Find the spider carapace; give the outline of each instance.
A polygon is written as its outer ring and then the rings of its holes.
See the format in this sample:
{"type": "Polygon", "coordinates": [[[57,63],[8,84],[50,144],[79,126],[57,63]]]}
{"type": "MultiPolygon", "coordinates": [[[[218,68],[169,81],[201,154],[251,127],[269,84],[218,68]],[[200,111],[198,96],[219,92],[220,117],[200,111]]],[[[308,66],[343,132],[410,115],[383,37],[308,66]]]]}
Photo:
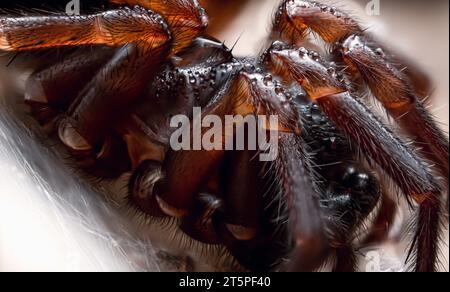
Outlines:
{"type": "MultiPolygon", "coordinates": [[[[132,172],[128,185],[130,204],[151,217],[178,217],[181,230],[194,239],[208,244],[225,245],[243,268],[260,271],[275,270],[306,271],[319,269],[331,257],[334,271],[353,271],[357,268],[355,249],[385,240],[396,211],[395,196],[379,177],[387,175],[412,206],[418,208],[417,220],[408,258],[414,271],[433,271],[437,269],[439,237],[443,210],[442,196],[448,185],[448,140],[420,101],[428,92],[427,77],[419,71],[400,67],[400,60],[378,45],[351,17],[335,8],[312,1],[286,0],[281,2],[273,23],[270,47],[257,57],[238,58],[219,41],[203,34],[208,22],[206,13],[195,0],[113,0],[111,9],[87,15],[0,16],[0,49],[17,52],[63,47],[93,47],[88,53],[82,50],[67,55],[63,60],[36,70],[26,82],[25,99],[36,119],[59,138],[85,171],[100,177],[113,178],[125,172],[132,172]],[[192,119],[193,108],[200,108],[204,115],[278,116],[278,125],[263,125],[267,134],[277,130],[278,154],[273,161],[263,162],[256,159],[258,150],[174,150],[169,145],[174,130],[170,118],[182,114],[192,119]],[[383,104],[387,111],[421,148],[415,149],[372,112],[364,98],[366,89],[383,104]],[[330,44],[331,52],[325,57],[298,45],[308,46],[308,35],[312,32],[330,44]]],[[[224,136],[238,135],[233,129],[225,132],[224,136]]],[[[236,128],[245,127],[244,123],[235,122],[236,128]]]]}

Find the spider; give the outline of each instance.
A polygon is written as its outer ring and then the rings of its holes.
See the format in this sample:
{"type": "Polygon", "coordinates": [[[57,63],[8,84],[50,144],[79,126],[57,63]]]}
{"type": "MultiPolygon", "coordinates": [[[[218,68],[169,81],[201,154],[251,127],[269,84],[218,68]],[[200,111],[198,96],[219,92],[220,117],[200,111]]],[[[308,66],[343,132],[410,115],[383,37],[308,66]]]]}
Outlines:
{"type": "MultiPolygon", "coordinates": [[[[209,244],[224,245],[242,266],[250,270],[314,271],[334,257],[333,271],[355,271],[357,248],[384,239],[397,207],[379,176],[384,173],[396,184],[411,206],[419,209],[408,258],[413,270],[421,272],[436,271],[438,262],[438,247],[443,209],[442,194],[448,187],[448,138],[441,132],[420,100],[428,93],[427,78],[418,70],[401,68],[402,60],[383,49],[350,16],[334,7],[311,1],[283,0],[275,14],[269,48],[257,57],[237,57],[222,43],[204,33],[208,23],[206,12],[196,0],[111,0],[111,9],[87,15],[0,16],[0,49],[14,52],[33,51],[64,47],[93,47],[89,52],[81,50],[56,63],[40,68],[31,75],[26,84],[25,100],[37,121],[60,139],[84,170],[99,177],[113,178],[127,171],[133,172],[128,184],[130,204],[151,217],[179,217],[180,228],[193,239],[209,244]],[[201,107],[204,114],[225,115],[276,115],[280,118],[276,127],[265,125],[266,134],[277,132],[279,152],[274,161],[264,162],[254,159],[259,150],[172,150],[168,142],[174,131],[169,122],[171,117],[181,114],[189,116],[193,107],[201,107]],[[366,87],[420,148],[415,150],[384,123],[366,104],[366,87]],[[309,34],[315,34],[330,46],[326,58],[306,47],[309,34]],[[374,221],[371,230],[362,231],[368,220],[374,221]]],[[[245,128],[245,123],[236,123],[236,128],[245,128]]],[[[224,135],[236,135],[233,129],[224,135]]]]}

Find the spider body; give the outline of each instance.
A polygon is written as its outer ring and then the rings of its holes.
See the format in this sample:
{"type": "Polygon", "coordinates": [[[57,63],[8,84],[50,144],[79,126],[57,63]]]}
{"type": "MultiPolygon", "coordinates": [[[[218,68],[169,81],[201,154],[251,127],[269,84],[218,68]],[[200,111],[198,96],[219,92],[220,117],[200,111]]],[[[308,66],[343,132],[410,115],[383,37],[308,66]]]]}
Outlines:
{"type": "MultiPolygon", "coordinates": [[[[311,1],[288,0],[282,2],[275,16],[271,46],[259,57],[239,58],[218,41],[202,35],[208,21],[205,12],[195,0],[150,1],[114,0],[113,3],[125,6],[86,16],[0,17],[0,49],[12,51],[25,51],[66,46],[96,46],[92,54],[80,53],[36,71],[28,80],[25,94],[32,113],[42,125],[54,129],[58,137],[79,162],[79,166],[94,175],[113,178],[126,171],[132,172],[128,185],[130,203],[142,212],[155,217],[175,217],[180,219],[180,228],[191,237],[204,243],[225,245],[241,265],[251,270],[285,270],[306,271],[318,269],[331,255],[336,259],[334,271],[353,271],[356,265],[355,240],[371,214],[375,215],[372,229],[364,233],[362,245],[379,241],[385,238],[396,207],[376,173],[379,167],[392,179],[410,203],[419,205],[418,221],[410,253],[415,255],[413,266],[416,271],[432,271],[436,269],[438,241],[441,221],[441,194],[444,188],[433,176],[433,170],[448,179],[448,164],[441,162],[441,157],[448,157],[448,141],[418,99],[425,89],[413,80],[422,79],[420,72],[401,72],[374,42],[360,41],[369,38],[351,18],[331,7],[311,1]],[[263,124],[264,136],[277,135],[278,153],[271,162],[256,161],[255,156],[264,149],[231,150],[227,149],[173,150],[170,143],[174,130],[170,118],[183,114],[193,121],[192,110],[195,106],[201,108],[202,114],[215,115],[223,123],[225,115],[258,116],[278,116],[277,125],[263,124]],[[366,85],[394,117],[406,116],[400,122],[405,131],[416,135],[418,143],[426,141],[426,151],[417,153],[382,122],[361,100],[359,90],[366,85]],[[309,29],[333,45],[331,57],[336,63],[329,63],[317,53],[296,46],[306,38],[309,29]],[[336,64],[345,64],[353,70],[343,71],[336,64]],[[436,170],[429,167],[426,158],[436,163],[436,170]],[[366,165],[360,157],[361,152],[370,163],[366,165]]],[[[220,136],[237,136],[239,128],[249,137],[250,130],[243,121],[235,121],[220,136]]]]}

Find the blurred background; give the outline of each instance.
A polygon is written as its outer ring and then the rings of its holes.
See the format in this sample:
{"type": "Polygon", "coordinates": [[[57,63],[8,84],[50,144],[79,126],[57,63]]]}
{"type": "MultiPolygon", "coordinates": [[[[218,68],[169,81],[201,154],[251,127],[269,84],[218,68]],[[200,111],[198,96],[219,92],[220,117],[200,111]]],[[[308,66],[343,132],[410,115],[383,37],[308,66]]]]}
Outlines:
{"type": "MultiPolygon", "coordinates": [[[[174,221],[152,224],[133,218],[121,206],[123,194],[116,191],[127,178],[112,185],[93,184],[87,179],[81,179],[78,173],[64,162],[64,155],[47,144],[34,142],[44,139],[21,112],[21,91],[28,72],[24,72],[20,66],[8,66],[11,56],[0,57],[0,271],[111,271],[210,270],[212,266],[225,265],[223,258],[212,258],[219,248],[192,245],[188,239],[174,230],[174,221]],[[191,263],[190,258],[208,259],[205,264],[191,263]],[[171,246],[172,242],[180,242],[180,246],[171,246]]],[[[369,0],[342,1],[332,1],[335,6],[350,12],[373,34],[391,49],[406,56],[431,76],[434,85],[429,107],[444,129],[448,133],[449,101],[449,22],[449,1],[379,1],[380,15],[368,15],[365,10],[369,0]]],[[[247,56],[259,53],[265,47],[272,15],[279,2],[275,0],[203,0],[211,19],[210,34],[231,46],[239,39],[234,51],[235,55],[247,56]]],[[[383,262],[382,270],[402,270],[402,260],[404,256],[404,245],[382,247],[379,249],[383,262]]],[[[53,11],[64,11],[67,1],[18,1],[0,4],[1,8],[33,7],[53,11]]],[[[105,1],[81,1],[81,8],[83,13],[105,5],[105,1]]],[[[443,247],[443,269],[448,271],[448,244],[443,247]]],[[[405,210],[400,224],[407,222],[409,215],[405,210]]],[[[448,228],[444,234],[448,243],[448,228]]],[[[364,270],[364,258],[361,264],[364,270]]]]}

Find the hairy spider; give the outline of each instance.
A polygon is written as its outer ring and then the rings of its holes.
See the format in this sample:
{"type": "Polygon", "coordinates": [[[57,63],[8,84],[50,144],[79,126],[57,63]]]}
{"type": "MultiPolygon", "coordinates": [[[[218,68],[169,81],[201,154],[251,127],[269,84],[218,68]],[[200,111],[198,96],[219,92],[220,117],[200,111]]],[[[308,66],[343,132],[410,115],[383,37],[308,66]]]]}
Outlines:
{"type": "MultiPolygon", "coordinates": [[[[448,139],[438,128],[420,101],[429,91],[426,76],[416,70],[401,68],[402,61],[383,49],[349,16],[333,7],[311,1],[283,0],[277,10],[273,25],[271,46],[257,58],[238,58],[220,42],[203,34],[209,19],[196,0],[111,0],[111,10],[88,15],[0,16],[0,49],[15,52],[40,50],[48,48],[94,46],[89,52],[79,51],[58,62],[36,70],[27,81],[25,99],[34,117],[44,126],[52,129],[78,162],[80,167],[99,177],[112,178],[128,171],[133,172],[128,185],[130,203],[144,213],[157,217],[170,216],[180,218],[180,228],[192,238],[205,243],[225,245],[241,265],[250,270],[280,270],[303,271],[317,270],[330,256],[335,258],[334,271],[355,271],[355,249],[384,239],[396,208],[377,172],[386,173],[399,188],[410,204],[419,208],[409,259],[415,271],[435,271],[437,267],[440,226],[443,209],[441,195],[448,187],[448,139]],[[229,115],[278,115],[278,126],[265,125],[265,133],[278,132],[279,154],[273,162],[261,162],[254,159],[259,150],[172,150],[169,141],[175,129],[170,124],[171,117],[182,114],[192,117],[192,107],[202,107],[202,114],[229,115]],[[366,106],[362,97],[366,86],[421,148],[415,151],[386,125],[366,106]],[[309,33],[314,33],[331,46],[327,61],[315,52],[304,48],[309,33]],[[360,232],[370,218],[374,221],[372,231],[360,232]],[[435,172],[445,180],[441,186],[435,172]]],[[[223,135],[234,136],[237,128],[245,128],[245,123],[237,123],[223,135]]]]}

